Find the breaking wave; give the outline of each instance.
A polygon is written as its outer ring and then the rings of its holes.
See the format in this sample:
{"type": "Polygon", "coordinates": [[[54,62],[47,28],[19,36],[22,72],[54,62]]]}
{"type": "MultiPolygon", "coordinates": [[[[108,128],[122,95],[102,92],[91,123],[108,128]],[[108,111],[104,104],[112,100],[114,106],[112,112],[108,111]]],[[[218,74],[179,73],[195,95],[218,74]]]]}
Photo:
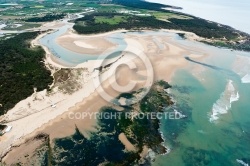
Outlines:
{"type": "Polygon", "coordinates": [[[243,160],[236,159],[236,161],[240,164],[244,166],[249,166],[249,164],[244,162],[243,160]]]}
{"type": "Polygon", "coordinates": [[[233,85],[233,81],[231,80],[229,80],[225,90],[221,95],[219,99],[213,104],[212,113],[210,116],[210,122],[211,122],[215,121],[219,119],[219,115],[224,114],[226,114],[231,107],[231,104],[234,102],[238,101],[240,97],[238,92],[233,85]]]}

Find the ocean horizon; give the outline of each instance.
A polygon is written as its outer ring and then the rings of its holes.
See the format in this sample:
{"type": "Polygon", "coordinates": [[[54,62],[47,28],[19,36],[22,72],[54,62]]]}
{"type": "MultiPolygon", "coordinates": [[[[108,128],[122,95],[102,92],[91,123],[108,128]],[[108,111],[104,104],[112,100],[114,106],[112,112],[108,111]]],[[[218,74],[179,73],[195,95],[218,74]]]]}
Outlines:
{"type": "Polygon", "coordinates": [[[197,17],[198,17],[230,26],[236,29],[247,33],[250,34],[250,22],[248,21],[247,21],[250,14],[250,4],[248,0],[231,0],[233,1],[222,0],[218,1],[214,0],[200,0],[202,1],[194,0],[147,0],[148,2],[152,2],[181,7],[184,9],[180,10],[176,9],[176,11],[193,15],[197,17]]]}

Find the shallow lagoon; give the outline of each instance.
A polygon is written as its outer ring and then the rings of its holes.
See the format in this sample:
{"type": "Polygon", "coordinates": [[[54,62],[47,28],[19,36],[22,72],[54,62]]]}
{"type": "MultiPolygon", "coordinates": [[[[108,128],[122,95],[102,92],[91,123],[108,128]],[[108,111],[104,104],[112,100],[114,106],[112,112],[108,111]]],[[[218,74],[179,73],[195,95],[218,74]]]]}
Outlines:
{"type": "MultiPolygon", "coordinates": [[[[57,30],[57,31],[47,35],[44,37],[40,39],[40,43],[48,48],[53,55],[56,56],[59,61],[63,64],[69,66],[75,66],[79,64],[83,63],[89,60],[102,59],[100,58],[105,57],[108,55],[113,53],[111,52],[101,55],[90,55],[82,54],[70,51],[57,44],[55,40],[60,36],[64,34],[68,29],[72,27],[72,25],[65,25],[57,30]]],[[[113,34],[108,36],[107,38],[110,42],[118,44],[118,47],[112,52],[117,52],[116,54],[107,57],[111,58],[115,57],[121,54],[118,51],[126,49],[126,43],[123,39],[123,34],[121,33],[116,33],[118,34],[113,34]]]]}

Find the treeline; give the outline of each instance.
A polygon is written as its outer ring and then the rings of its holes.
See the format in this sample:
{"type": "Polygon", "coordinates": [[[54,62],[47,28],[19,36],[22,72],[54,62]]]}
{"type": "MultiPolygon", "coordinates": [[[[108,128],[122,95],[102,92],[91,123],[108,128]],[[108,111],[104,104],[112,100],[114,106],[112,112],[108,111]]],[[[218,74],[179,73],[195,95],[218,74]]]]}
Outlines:
{"type": "Polygon", "coordinates": [[[35,17],[29,18],[24,21],[28,22],[47,22],[57,20],[63,19],[65,16],[65,14],[48,14],[42,17],[35,17]]]}
{"type": "Polygon", "coordinates": [[[53,80],[50,71],[44,66],[43,59],[45,55],[45,51],[40,47],[30,48],[30,40],[34,39],[40,32],[26,32],[9,39],[0,41],[0,103],[0,115],[2,115],[12,108],[20,101],[30,96],[34,92],[34,88],[37,88],[37,91],[40,91],[50,87],[47,85],[52,84],[53,80]]]}
{"type": "Polygon", "coordinates": [[[100,12],[98,13],[94,13],[86,16],[82,18],[77,19],[75,22],[76,23],[73,28],[79,33],[82,34],[101,33],[119,29],[128,29],[126,30],[135,29],[156,28],[158,28],[164,24],[166,26],[170,26],[169,23],[162,21],[157,20],[153,17],[144,17],[132,16],[124,14],[118,13],[114,13],[100,12]],[[116,16],[125,16],[128,18],[122,22],[113,25],[106,23],[96,23],[94,18],[100,16],[105,17],[110,18],[112,18],[116,16]],[[80,23],[84,21],[84,25],[80,23]]]}
{"type": "MultiPolygon", "coordinates": [[[[173,29],[186,31],[195,33],[199,36],[209,39],[216,39],[225,40],[229,42],[236,39],[241,36],[244,36],[250,39],[250,37],[246,34],[233,29],[227,26],[222,25],[218,25],[217,23],[207,21],[199,18],[193,17],[190,19],[185,19],[169,18],[168,21],[159,20],[153,16],[148,17],[134,16],[118,13],[113,13],[101,12],[99,13],[93,13],[82,18],[77,19],[73,28],[79,33],[82,34],[101,33],[115,30],[120,29],[125,29],[129,30],[134,29],[173,29]],[[112,18],[116,16],[125,16],[128,18],[122,22],[117,24],[113,25],[106,23],[95,23],[95,17],[100,16],[112,18]]],[[[234,49],[250,51],[249,46],[249,42],[243,42],[245,43],[226,44],[226,47],[232,48],[234,49]]]]}
{"type": "Polygon", "coordinates": [[[115,13],[109,13],[103,12],[101,13],[94,13],[86,16],[82,18],[76,20],[76,25],[75,24],[74,29],[79,33],[96,33],[105,32],[117,29],[137,29],[135,28],[142,29],[149,29],[147,28],[156,29],[162,29],[160,28],[169,29],[174,29],[187,31],[196,33],[198,35],[205,38],[222,38],[226,37],[228,39],[234,39],[238,37],[238,33],[234,32],[230,28],[219,26],[215,23],[211,22],[201,19],[197,18],[187,19],[180,19],[172,18],[168,19],[170,22],[159,20],[152,16],[149,17],[131,16],[125,21],[115,25],[111,25],[106,23],[95,23],[95,17],[100,16],[111,18],[115,16],[130,16],[125,14],[115,13]],[[85,26],[80,25],[82,24],[77,24],[80,20],[85,22],[85,26]]]}
{"type": "Polygon", "coordinates": [[[168,19],[171,23],[175,25],[176,29],[185,31],[192,32],[202,37],[212,39],[210,38],[215,38],[219,39],[220,38],[224,38],[224,37],[229,40],[235,39],[235,38],[239,37],[239,35],[236,31],[231,28],[226,26],[218,25],[218,24],[213,22],[209,22],[206,20],[193,17],[192,19],[178,19],[174,18],[168,19]]]}

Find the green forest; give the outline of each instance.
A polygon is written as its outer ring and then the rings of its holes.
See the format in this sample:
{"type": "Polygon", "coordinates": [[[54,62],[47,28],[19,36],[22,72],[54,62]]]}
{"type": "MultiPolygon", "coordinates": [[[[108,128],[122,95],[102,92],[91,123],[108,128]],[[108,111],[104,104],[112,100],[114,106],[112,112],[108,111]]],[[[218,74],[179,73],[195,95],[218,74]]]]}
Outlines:
{"type": "Polygon", "coordinates": [[[65,17],[65,14],[48,14],[42,17],[35,17],[29,18],[24,21],[28,22],[47,22],[57,20],[59,20],[65,17]]]}
{"type": "Polygon", "coordinates": [[[27,32],[16,35],[15,37],[0,41],[0,95],[0,104],[3,104],[0,107],[0,115],[2,115],[12,108],[20,101],[30,96],[34,92],[34,88],[37,88],[37,91],[40,91],[50,87],[47,85],[52,84],[53,80],[50,71],[46,69],[43,60],[45,55],[45,51],[40,47],[31,48],[30,41],[36,37],[40,32],[27,32]]]}

